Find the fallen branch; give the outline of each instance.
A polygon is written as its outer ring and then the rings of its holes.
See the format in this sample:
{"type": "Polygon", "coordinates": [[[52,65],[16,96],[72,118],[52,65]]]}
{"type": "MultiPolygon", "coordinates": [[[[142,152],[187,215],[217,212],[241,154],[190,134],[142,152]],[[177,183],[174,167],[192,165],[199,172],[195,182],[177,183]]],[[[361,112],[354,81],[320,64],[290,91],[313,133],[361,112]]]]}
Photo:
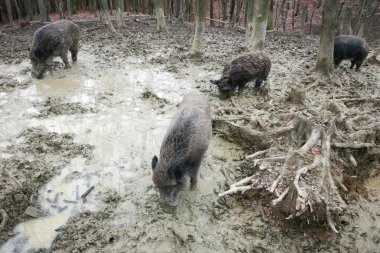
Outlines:
{"type": "Polygon", "coordinates": [[[334,142],[333,144],[332,142],[332,146],[338,148],[349,148],[353,149],[368,148],[380,148],[380,146],[377,145],[373,143],[338,143],[334,142]]]}

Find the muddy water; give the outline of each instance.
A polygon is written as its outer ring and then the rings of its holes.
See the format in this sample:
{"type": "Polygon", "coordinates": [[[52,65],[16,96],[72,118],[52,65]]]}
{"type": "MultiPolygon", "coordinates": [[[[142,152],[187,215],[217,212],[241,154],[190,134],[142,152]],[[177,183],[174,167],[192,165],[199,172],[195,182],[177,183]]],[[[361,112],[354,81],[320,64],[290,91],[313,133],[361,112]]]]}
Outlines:
{"type": "MultiPolygon", "coordinates": [[[[30,68],[29,62],[25,61],[18,65],[8,66],[4,65],[0,66],[2,73],[6,73],[17,81],[29,80],[32,84],[28,88],[0,96],[1,111],[0,138],[1,148],[5,147],[9,139],[14,137],[25,128],[43,126],[49,131],[60,133],[74,133],[77,141],[95,146],[94,157],[90,162],[80,158],[75,159],[57,175],[38,191],[38,201],[46,216],[28,221],[18,225],[15,229],[16,235],[1,247],[2,252],[26,252],[33,249],[49,248],[60,228],[65,226],[69,218],[85,211],[97,212],[103,204],[101,193],[110,191],[123,197],[123,201],[117,208],[116,214],[128,212],[123,219],[114,219],[109,226],[132,223],[129,219],[135,219],[140,211],[131,203],[139,199],[146,201],[147,192],[155,201],[156,195],[151,182],[150,160],[152,156],[159,153],[160,144],[169,122],[184,94],[195,88],[195,80],[209,74],[197,67],[191,67],[182,74],[163,72],[160,68],[144,65],[141,59],[128,58],[113,65],[99,61],[95,57],[82,50],[78,63],[70,69],[61,69],[47,73],[45,78],[41,80],[31,79],[27,71],[21,76],[22,70],[30,68]],[[62,97],[69,103],[79,103],[88,108],[96,108],[96,113],[53,115],[43,118],[38,117],[43,101],[50,97],[62,97]],[[88,196],[85,204],[79,196],[92,186],[96,186],[88,196]],[[144,98],[142,94],[148,89],[158,97],[144,98]]],[[[213,151],[210,150],[206,159],[208,170],[202,171],[199,186],[200,199],[205,196],[216,198],[215,185],[209,185],[206,181],[217,178],[219,183],[224,181],[223,175],[212,171],[216,165],[210,158],[213,151]],[[212,172],[217,176],[211,176],[212,172]]],[[[189,207],[190,203],[179,207],[180,212],[192,219],[189,207]]],[[[211,145],[211,149],[221,150],[217,145],[211,145]]],[[[187,198],[198,198],[192,192],[187,198]]]]}

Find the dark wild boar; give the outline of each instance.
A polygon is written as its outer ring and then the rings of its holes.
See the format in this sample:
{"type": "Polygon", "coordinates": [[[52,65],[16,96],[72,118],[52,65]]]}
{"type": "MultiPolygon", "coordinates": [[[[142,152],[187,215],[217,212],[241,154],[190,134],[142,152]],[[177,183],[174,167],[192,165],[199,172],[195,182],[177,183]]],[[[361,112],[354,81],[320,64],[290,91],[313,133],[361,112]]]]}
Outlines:
{"type": "Polygon", "coordinates": [[[345,35],[335,37],[334,48],[334,63],[336,68],[343,60],[351,60],[351,70],[356,64],[356,71],[358,71],[362,63],[367,56],[369,51],[369,47],[365,40],[359,37],[355,36],[345,35]]]}
{"type": "Polygon", "coordinates": [[[191,93],[186,95],[180,105],[179,110],[171,121],[169,128],[163,140],[160,151],[160,159],[154,156],[152,160],[153,177],[153,181],[159,190],[161,200],[172,206],[176,205],[177,198],[180,192],[186,185],[186,177],[190,177],[191,188],[194,188],[197,180],[197,176],[204,154],[207,150],[212,131],[210,107],[208,100],[202,93],[191,93]]]}
{"type": "Polygon", "coordinates": [[[77,60],[79,37],[79,27],[71,21],[65,20],[61,20],[56,22],[46,25],[38,29],[34,34],[32,45],[29,51],[29,57],[32,63],[32,76],[41,79],[48,66],[50,66],[54,57],[60,56],[65,64],[65,69],[70,67],[68,60],[67,53],[70,50],[73,63],[77,60]]]}
{"type": "Polygon", "coordinates": [[[224,68],[221,78],[218,80],[210,80],[211,83],[218,85],[218,89],[220,94],[220,98],[224,99],[230,97],[238,86],[239,91],[242,91],[246,84],[251,81],[256,80],[255,88],[260,88],[261,83],[266,80],[271,68],[271,61],[265,53],[261,52],[255,52],[253,53],[245,54],[227,63],[224,68]]]}

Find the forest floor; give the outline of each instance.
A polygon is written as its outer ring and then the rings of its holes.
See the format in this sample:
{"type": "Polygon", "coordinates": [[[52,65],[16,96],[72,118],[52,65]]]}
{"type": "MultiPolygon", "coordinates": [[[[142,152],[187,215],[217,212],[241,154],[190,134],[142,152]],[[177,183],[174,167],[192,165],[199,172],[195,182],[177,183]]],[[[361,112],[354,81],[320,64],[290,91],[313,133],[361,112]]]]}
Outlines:
{"type": "Polygon", "coordinates": [[[27,54],[34,31],[44,24],[36,22],[22,28],[6,28],[0,42],[0,252],[379,252],[380,236],[380,66],[366,61],[359,72],[349,69],[349,62],[344,62],[330,79],[322,78],[312,71],[315,64],[319,40],[318,36],[271,32],[267,34],[265,50],[272,60],[272,69],[262,93],[254,94],[252,83],[242,93],[227,100],[220,100],[215,86],[208,81],[219,78],[225,62],[244,52],[245,33],[230,29],[206,28],[204,55],[195,59],[189,55],[194,29],[193,25],[168,22],[168,34],[155,33],[155,20],[147,16],[132,16],[127,18],[127,29],[117,29],[117,36],[95,21],[75,20],[81,29],[81,44],[78,60],[70,69],[63,69],[63,62],[57,58],[52,69],[40,81],[30,77],[31,66],[27,54]],[[207,95],[211,102],[213,115],[213,137],[203,162],[196,191],[183,191],[176,209],[161,206],[152,181],[150,162],[153,155],[158,154],[162,138],[181,98],[191,90],[198,90],[207,95]],[[234,183],[247,178],[241,185],[244,192],[218,197],[234,183]],[[79,197],[93,186],[85,201],[79,197]],[[274,198],[279,204],[272,205],[274,198]]]}

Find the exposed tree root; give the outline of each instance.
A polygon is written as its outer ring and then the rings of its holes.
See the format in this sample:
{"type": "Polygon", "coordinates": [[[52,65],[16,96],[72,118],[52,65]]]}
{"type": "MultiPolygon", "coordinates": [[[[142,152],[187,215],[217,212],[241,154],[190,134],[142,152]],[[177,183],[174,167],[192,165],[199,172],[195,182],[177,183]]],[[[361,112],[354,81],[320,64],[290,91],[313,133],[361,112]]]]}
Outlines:
{"type": "Polygon", "coordinates": [[[8,219],[8,216],[4,209],[0,209],[0,231],[4,228],[8,219]]]}
{"type": "MultiPolygon", "coordinates": [[[[287,215],[287,219],[298,219],[327,224],[334,233],[339,233],[333,221],[347,209],[347,205],[341,197],[338,188],[348,190],[343,184],[342,169],[336,169],[342,167],[335,165],[344,163],[348,166],[357,167],[358,162],[353,155],[352,150],[364,150],[369,154],[380,151],[379,145],[374,142],[369,142],[367,137],[363,143],[347,137],[359,132],[366,135],[379,133],[379,130],[353,130],[350,135],[343,135],[338,126],[336,118],[314,122],[298,113],[286,126],[265,133],[237,125],[232,123],[228,123],[228,131],[238,133],[258,143],[268,143],[263,150],[258,151],[246,157],[247,161],[253,162],[254,166],[259,168],[254,174],[231,185],[229,190],[221,193],[219,197],[239,192],[243,193],[249,190],[260,190],[265,189],[271,194],[277,196],[272,201],[273,208],[278,208],[287,215]],[[271,146],[271,138],[289,133],[299,136],[307,137],[303,145],[284,154],[275,147],[271,146]],[[346,152],[346,156],[341,157],[342,150],[346,152]]],[[[343,121],[349,111],[339,105],[336,112],[341,115],[339,119],[343,121]]],[[[364,119],[367,123],[372,121],[371,116],[364,119]]],[[[357,128],[354,120],[352,128],[357,128]]]]}

